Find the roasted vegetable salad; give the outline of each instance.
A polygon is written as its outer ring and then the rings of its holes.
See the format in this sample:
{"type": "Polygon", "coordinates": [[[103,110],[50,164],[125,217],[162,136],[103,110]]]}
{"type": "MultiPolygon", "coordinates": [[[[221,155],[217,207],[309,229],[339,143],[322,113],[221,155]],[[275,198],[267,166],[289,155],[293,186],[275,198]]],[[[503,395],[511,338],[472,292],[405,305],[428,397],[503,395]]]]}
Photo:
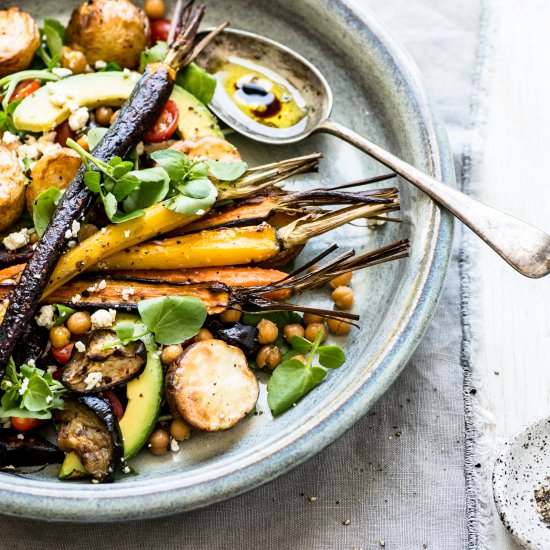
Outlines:
{"type": "Polygon", "coordinates": [[[306,264],[299,255],[309,240],[355,220],[383,223],[400,207],[397,188],[368,186],[395,175],[296,192],[285,189],[285,179],[316,169],[323,155],[317,153],[250,167],[207,107],[216,87],[216,79],[192,61],[224,27],[224,23],[198,42],[195,38],[205,7],[179,3],[169,20],[163,0],[147,0],[143,9],[128,0],[87,0],[74,10],[66,26],[53,18],[39,21],[16,7],[0,11],[0,30],[11,46],[0,55],[0,466],[5,472],[60,463],[60,480],[88,479],[95,483],[108,482],[132,471],[131,459],[144,448],[156,455],[185,451],[183,443],[197,430],[213,432],[229,429],[253,415],[260,392],[266,392],[273,418],[285,412],[345,362],[345,351],[330,341],[331,335],[345,336],[360,319],[354,312],[353,271],[407,256],[407,240],[359,255],[333,246],[306,264]],[[291,297],[320,286],[333,298],[333,310],[295,305],[291,297]]]}

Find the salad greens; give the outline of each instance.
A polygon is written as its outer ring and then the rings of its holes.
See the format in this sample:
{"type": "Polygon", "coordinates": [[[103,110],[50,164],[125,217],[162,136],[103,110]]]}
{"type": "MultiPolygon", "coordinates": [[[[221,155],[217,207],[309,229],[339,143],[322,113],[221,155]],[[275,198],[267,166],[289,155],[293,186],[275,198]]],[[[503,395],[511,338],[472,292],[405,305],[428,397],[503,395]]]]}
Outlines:
{"type": "Polygon", "coordinates": [[[28,364],[22,364],[18,371],[12,358],[10,358],[4,377],[0,385],[1,389],[5,392],[0,402],[0,419],[14,416],[24,418],[50,419],[52,415],[52,409],[63,409],[63,401],[61,396],[67,391],[61,383],[53,379],[51,374],[28,364]]]}
{"type": "MultiPolygon", "coordinates": [[[[208,104],[213,97],[216,86],[216,78],[202,68],[192,62],[185,68],[177,73],[175,83],[183,88],[193,95],[203,104],[208,104]]],[[[146,64],[162,61],[166,55],[167,49],[167,44],[163,41],[158,41],[155,45],[142,51],[140,60],[141,66],[145,68],[146,64]]]]}
{"type": "Polygon", "coordinates": [[[120,344],[126,344],[152,333],[156,342],[166,345],[181,343],[196,335],[203,325],[207,315],[206,307],[202,301],[194,297],[171,296],[166,296],[139,301],[137,306],[142,321],[146,328],[144,332],[137,332],[135,323],[124,321],[117,323],[116,332],[119,340],[111,343],[107,347],[111,347],[120,344]]]}
{"type": "Polygon", "coordinates": [[[321,346],[322,333],[319,333],[314,342],[295,336],[291,340],[292,348],[296,351],[307,355],[306,364],[295,358],[287,358],[274,370],[267,385],[268,399],[268,404],[273,415],[277,416],[291,407],[301,398],[317,386],[324,379],[328,372],[326,369],[332,369],[340,367],[345,361],[345,354],[338,346],[321,346]],[[319,362],[322,366],[315,366],[313,362],[317,354],[319,362]]]}
{"type": "Polygon", "coordinates": [[[40,29],[40,45],[37,54],[48,70],[59,65],[61,57],[62,49],[65,39],[65,28],[63,24],[54,19],[46,18],[42,29],[40,29]]]}
{"type": "Polygon", "coordinates": [[[61,199],[63,192],[59,189],[52,186],[39,194],[35,200],[32,215],[35,228],[40,237],[43,235],[61,199]]]}

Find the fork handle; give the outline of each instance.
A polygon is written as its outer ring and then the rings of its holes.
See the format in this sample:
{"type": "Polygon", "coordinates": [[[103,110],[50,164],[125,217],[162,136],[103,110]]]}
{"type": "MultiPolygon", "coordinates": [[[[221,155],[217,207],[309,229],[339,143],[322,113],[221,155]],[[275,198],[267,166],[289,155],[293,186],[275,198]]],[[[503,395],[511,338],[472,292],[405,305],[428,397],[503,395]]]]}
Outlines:
{"type": "Polygon", "coordinates": [[[540,278],[550,273],[550,236],[541,230],[525,222],[482,203],[426,174],[338,122],[328,119],[318,126],[316,131],[332,134],[355,146],[397,173],[403,178],[424,192],[460,220],[485,242],[510,265],[525,277],[540,278]]]}

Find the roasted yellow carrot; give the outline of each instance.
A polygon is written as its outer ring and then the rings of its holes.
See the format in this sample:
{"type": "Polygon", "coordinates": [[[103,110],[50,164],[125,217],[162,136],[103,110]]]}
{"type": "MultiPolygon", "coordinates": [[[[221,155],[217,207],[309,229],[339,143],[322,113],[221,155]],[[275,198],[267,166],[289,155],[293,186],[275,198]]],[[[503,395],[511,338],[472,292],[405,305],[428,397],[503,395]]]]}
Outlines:
{"type": "Polygon", "coordinates": [[[105,257],[131,246],[181,226],[199,219],[201,215],[182,215],[167,208],[160,203],[147,208],[142,216],[117,224],[112,224],[95,233],[73,248],[61,257],[52,275],[43,295],[44,298],[61,286],[105,257]]]}
{"type": "Polygon", "coordinates": [[[209,266],[240,265],[256,264],[268,261],[297,246],[301,246],[312,237],[322,234],[334,228],[359,218],[378,215],[397,209],[399,204],[396,198],[391,204],[353,206],[316,217],[307,215],[277,230],[266,222],[252,227],[241,227],[207,230],[192,234],[173,237],[129,247],[103,260],[91,269],[98,270],[141,269],[180,269],[209,266]]]}
{"type": "Polygon", "coordinates": [[[160,240],[129,247],[99,262],[93,269],[107,270],[128,269],[180,269],[211,266],[243,265],[261,262],[275,256],[280,250],[275,229],[266,223],[258,226],[239,228],[229,228],[207,231],[160,240]]]}

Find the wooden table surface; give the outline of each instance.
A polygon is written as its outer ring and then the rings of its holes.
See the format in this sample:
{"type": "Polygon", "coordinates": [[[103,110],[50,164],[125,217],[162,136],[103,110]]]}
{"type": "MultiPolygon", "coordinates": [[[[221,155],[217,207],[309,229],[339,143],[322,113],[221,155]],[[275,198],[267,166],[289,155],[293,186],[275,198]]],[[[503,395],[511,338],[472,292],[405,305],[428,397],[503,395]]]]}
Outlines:
{"type": "MultiPolygon", "coordinates": [[[[548,60],[550,49],[550,2],[543,0],[501,0],[493,3],[489,57],[482,81],[484,101],[479,112],[482,124],[479,139],[481,162],[473,173],[472,184],[480,199],[530,222],[550,233],[550,175],[543,166],[550,155],[550,64],[548,60]]],[[[484,383],[478,390],[479,399],[489,414],[483,427],[480,443],[490,445],[495,457],[505,440],[512,436],[525,425],[550,414],[550,276],[540,280],[527,280],[512,270],[487,247],[481,245],[477,249],[473,274],[478,278],[479,300],[474,300],[473,316],[476,320],[473,367],[484,383]]],[[[487,533],[488,548],[506,550],[518,548],[500,522],[491,500],[489,504],[493,511],[492,534],[490,527],[487,533]]]]}

